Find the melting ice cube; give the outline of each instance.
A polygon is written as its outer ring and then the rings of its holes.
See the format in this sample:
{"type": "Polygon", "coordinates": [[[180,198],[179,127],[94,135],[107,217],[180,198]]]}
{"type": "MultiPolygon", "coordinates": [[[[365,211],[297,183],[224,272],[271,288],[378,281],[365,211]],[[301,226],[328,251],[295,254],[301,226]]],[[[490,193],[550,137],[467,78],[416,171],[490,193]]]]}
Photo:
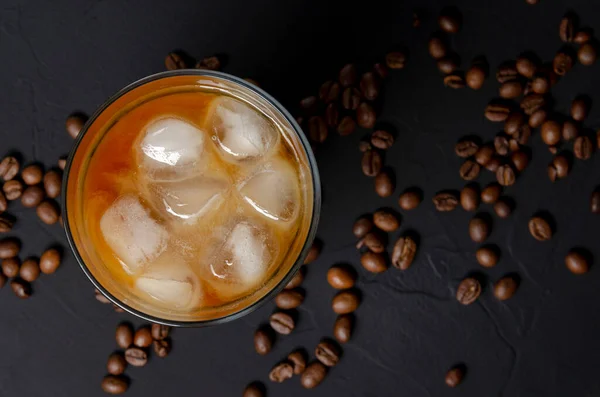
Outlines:
{"type": "Polygon", "coordinates": [[[166,249],[168,233],[157,221],[152,218],[148,209],[144,207],[136,195],[129,194],[120,197],[105,211],[100,221],[100,229],[105,240],[117,256],[126,271],[130,274],[140,271],[146,264],[155,259],[166,249]]]}

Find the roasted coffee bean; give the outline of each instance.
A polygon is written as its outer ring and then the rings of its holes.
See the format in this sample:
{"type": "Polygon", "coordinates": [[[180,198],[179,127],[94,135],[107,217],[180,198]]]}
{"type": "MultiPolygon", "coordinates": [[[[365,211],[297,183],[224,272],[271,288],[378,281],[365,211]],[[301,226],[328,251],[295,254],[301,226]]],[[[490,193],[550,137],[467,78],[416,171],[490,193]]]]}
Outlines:
{"type": "Polygon", "coordinates": [[[413,261],[416,254],[417,247],[416,243],[412,238],[408,236],[404,236],[399,238],[394,245],[392,253],[392,257],[391,261],[393,266],[401,270],[407,270],[411,265],[413,261]]]}
{"type": "Polygon", "coordinates": [[[401,51],[395,51],[387,54],[385,58],[387,67],[391,69],[403,69],[407,60],[407,56],[405,52],[401,51]]]}
{"type": "Polygon", "coordinates": [[[2,289],[5,285],[8,279],[1,271],[0,273],[0,289],[2,289]]]}
{"type": "Polygon", "coordinates": [[[496,176],[498,183],[503,186],[510,186],[514,184],[516,179],[515,173],[513,169],[510,165],[501,165],[496,172],[496,176]]]}
{"type": "Polygon", "coordinates": [[[127,363],[122,353],[114,353],[109,356],[107,363],[107,373],[114,375],[119,375],[123,374],[126,368],[127,363]]]}
{"type": "Polygon", "coordinates": [[[484,115],[489,121],[496,122],[501,122],[506,120],[510,112],[510,108],[506,104],[494,102],[490,102],[486,107],[484,115]]]}
{"type": "Polygon", "coordinates": [[[523,86],[521,82],[517,80],[512,80],[502,84],[499,89],[499,96],[506,99],[511,99],[519,97],[523,94],[523,86]]]}
{"type": "Polygon", "coordinates": [[[327,367],[320,362],[316,361],[309,364],[301,376],[301,385],[306,389],[312,389],[318,386],[324,379],[327,374],[327,367]]]}
{"type": "Polygon", "coordinates": [[[387,78],[389,71],[388,67],[382,63],[376,63],[373,65],[373,69],[378,76],[383,79],[387,78]]]}
{"type": "Polygon", "coordinates": [[[492,204],[496,202],[499,198],[502,192],[502,187],[496,183],[491,183],[483,189],[481,193],[481,201],[487,204],[492,204]]]}
{"type": "Polygon", "coordinates": [[[2,260],[1,266],[3,274],[7,277],[12,278],[16,277],[19,273],[20,267],[20,261],[18,258],[14,257],[12,258],[7,258],[2,260]]]}
{"type": "Polygon", "coordinates": [[[4,259],[16,257],[20,250],[20,245],[19,241],[13,238],[6,238],[1,240],[0,241],[0,259],[4,259]]]}
{"type": "Polygon", "coordinates": [[[51,274],[55,272],[58,268],[60,264],[61,258],[60,252],[56,249],[52,248],[47,250],[41,255],[40,260],[39,266],[42,273],[47,274],[51,274]]]}
{"type": "Polygon", "coordinates": [[[261,355],[265,355],[271,351],[273,344],[273,337],[272,333],[265,329],[259,328],[254,335],[254,347],[257,353],[261,355]]]}
{"type": "Polygon", "coordinates": [[[293,369],[293,374],[297,375],[301,375],[304,371],[306,367],[306,359],[305,355],[302,351],[298,350],[289,354],[287,357],[288,362],[292,365],[293,369]]]}
{"type": "Polygon", "coordinates": [[[547,119],[548,115],[548,112],[544,109],[538,109],[530,115],[528,123],[531,128],[537,128],[541,126],[547,119]]]}
{"type": "Polygon", "coordinates": [[[5,215],[0,215],[0,233],[5,233],[10,232],[14,224],[14,221],[12,217],[5,215]]]}
{"type": "Polygon", "coordinates": [[[381,273],[387,270],[387,260],[385,255],[380,252],[376,252],[368,251],[361,254],[361,265],[368,271],[372,273],[381,273]]]}
{"type": "Polygon", "coordinates": [[[559,26],[559,36],[562,41],[568,43],[573,41],[576,29],[577,29],[576,24],[576,20],[575,16],[571,13],[567,13],[562,19],[559,26]]]}
{"type": "Polygon", "coordinates": [[[336,365],[339,361],[340,357],[340,352],[338,347],[333,343],[329,341],[325,340],[318,344],[315,350],[315,357],[322,363],[328,367],[332,367],[336,365]]]}
{"type": "Polygon", "coordinates": [[[589,66],[594,64],[597,58],[597,50],[595,42],[585,42],[579,49],[577,53],[578,60],[582,65],[589,66]]]}
{"type": "Polygon", "coordinates": [[[555,145],[560,141],[562,133],[562,125],[558,122],[554,120],[547,120],[542,124],[541,129],[541,136],[543,141],[548,145],[555,145]]]}
{"type": "Polygon", "coordinates": [[[455,194],[450,192],[440,192],[433,197],[433,202],[435,207],[437,211],[445,212],[454,210],[457,206],[459,202],[455,194]]]}
{"type": "Polygon", "coordinates": [[[473,303],[478,298],[481,293],[481,286],[478,280],[474,278],[466,278],[462,280],[457,289],[456,298],[458,302],[464,305],[469,305],[473,303]]]}
{"type": "Polygon", "coordinates": [[[380,154],[375,150],[369,150],[364,153],[362,159],[362,171],[366,176],[373,177],[379,174],[381,170],[382,166],[382,158],[380,154]]]}
{"type": "Polygon", "coordinates": [[[386,232],[392,232],[398,229],[400,223],[397,217],[392,212],[385,210],[377,210],[373,215],[373,221],[376,226],[380,229],[386,232]]]}
{"type": "Polygon", "coordinates": [[[135,332],[133,341],[134,345],[141,348],[145,348],[149,347],[152,343],[153,339],[151,331],[149,327],[141,327],[135,332]]]}
{"type": "Polygon", "coordinates": [[[284,335],[288,335],[292,332],[295,327],[295,322],[293,317],[286,313],[282,312],[276,312],[270,316],[270,324],[273,329],[278,333],[284,335]]]}
{"type": "Polygon", "coordinates": [[[511,112],[505,121],[504,128],[504,132],[511,136],[517,134],[522,127],[526,124],[526,116],[521,112],[511,112]]]}
{"type": "Polygon", "coordinates": [[[21,203],[24,207],[29,208],[35,207],[41,203],[45,196],[45,192],[41,187],[37,186],[28,186],[23,192],[21,196],[21,203]]]}
{"type": "Polygon", "coordinates": [[[128,389],[129,384],[126,378],[122,376],[108,375],[103,378],[101,385],[102,389],[105,393],[110,394],[117,395],[125,393],[128,389]]]}
{"type": "Polygon", "coordinates": [[[31,295],[31,285],[26,281],[19,278],[15,278],[10,281],[11,288],[16,296],[21,299],[28,299],[31,295]]]}
{"type": "Polygon", "coordinates": [[[536,240],[541,241],[546,241],[552,238],[552,230],[549,224],[545,219],[541,217],[536,216],[531,218],[528,224],[529,229],[530,233],[536,240]]]}
{"type": "Polygon", "coordinates": [[[319,240],[315,240],[311,246],[307,255],[304,261],[304,265],[309,264],[316,260],[320,254],[320,253],[322,246],[321,242],[319,240]]]}
{"type": "Polygon", "coordinates": [[[562,125],[562,139],[566,140],[567,141],[573,140],[579,136],[579,124],[571,120],[566,120],[562,125]]]}
{"type": "Polygon", "coordinates": [[[7,200],[2,190],[0,190],[0,213],[2,213],[7,210],[8,204],[7,200]]]}
{"type": "Polygon", "coordinates": [[[243,397],[265,397],[265,389],[263,385],[259,382],[254,382],[250,384],[245,388],[243,393],[243,397]]]}
{"type": "Polygon", "coordinates": [[[42,181],[43,173],[42,169],[39,165],[33,164],[35,165],[30,165],[24,168],[21,173],[21,176],[26,185],[34,185],[39,183],[42,181]]]}
{"type": "Polygon", "coordinates": [[[369,217],[361,217],[354,223],[353,228],[353,233],[357,238],[361,238],[363,237],[373,229],[373,223],[371,218],[369,217]]]}
{"type": "Polygon", "coordinates": [[[480,65],[472,65],[466,73],[465,79],[467,84],[471,89],[476,90],[480,89],[483,85],[486,78],[486,69],[480,65]]]}
{"type": "Polygon", "coordinates": [[[493,156],[485,167],[488,171],[495,173],[501,164],[501,162],[498,156],[493,156]]]}
{"type": "Polygon", "coordinates": [[[527,4],[532,5],[536,5],[538,4],[540,0],[525,0],[527,4]]]}
{"type": "Polygon", "coordinates": [[[94,292],[96,300],[100,302],[100,303],[107,304],[111,303],[101,292],[96,289],[95,288],[94,292]]]}
{"type": "Polygon", "coordinates": [[[551,162],[548,167],[548,175],[551,181],[553,182],[558,179],[561,179],[567,176],[569,171],[569,161],[565,156],[561,155],[556,155],[551,162]]]}
{"type": "Polygon", "coordinates": [[[128,364],[136,367],[140,367],[145,366],[148,360],[147,353],[143,349],[136,347],[130,347],[125,350],[125,358],[128,364]]]}
{"type": "Polygon", "coordinates": [[[33,282],[39,277],[40,273],[40,269],[37,259],[29,258],[22,263],[19,272],[19,276],[23,279],[28,282],[33,282]]]}
{"type": "Polygon", "coordinates": [[[351,86],[355,84],[357,80],[357,70],[355,64],[346,64],[339,72],[338,80],[342,87],[347,87],[351,86]]]}
{"type": "Polygon", "coordinates": [[[462,16],[460,12],[457,8],[452,6],[447,7],[443,8],[438,19],[438,23],[441,29],[448,33],[457,33],[461,29],[462,21],[462,16]]]}
{"type": "Polygon", "coordinates": [[[497,154],[504,156],[508,154],[509,150],[509,142],[505,135],[497,135],[494,140],[494,146],[497,154]]]}
{"type": "Polygon", "coordinates": [[[353,320],[353,316],[350,314],[345,314],[337,317],[337,318],[334,324],[334,329],[333,334],[336,340],[340,343],[347,343],[351,338],[352,330],[354,321],[353,320]]]}
{"type": "Polygon", "coordinates": [[[388,149],[392,146],[394,142],[394,138],[392,134],[387,131],[383,130],[375,130],[371,136],[371,144],[375,147],[384,150],[388,149]]]}
{"type": "Polygon", "coordinates": [[[294,309],[301,305],[304,299],[304,294],[297,290],[282,290],[275,298],[275,303],[278,308],[286,310],[290,309],[294,309]]]}
{"type": "Polygon", "coordinates": [[[300,104],[301,109],[302,109],[308,114],[312,114],[316,111],[318,100],[316,96],[309,96],[302,99],[299,104],[300,104]]]}
{"type": "Polygon", "coordinates": [[[532,93],[525,96],[521,102],[520,106],[526,114],[531,116],[533,113],[543,108],[546,104],[546,99],[544,95],[532,93]]]}
{"type": "Polygon", "coordinates": [[[452,52],[444,57],[437,60],[437,66],[440,72],[445,75],[450,74],[456,71],[460,66],[460,59],[456,53],[452,52]]]}
{"type": "Polygon", "coordinates": [[[88,119],[86,115],[79,113],[74,113],[69,116],[66,120],[65,125],[66,130],[70,136],[74,139],[78,136],[88,119]]]}
{"type": "Polygon", "coordinates": [[[593,31],[591,28],[587,27],[583,27],[577,31],[573,38],[573,42],[580,45],[586,43],[591,40],[593,39],[593,31]]]}
{"type": "MultiPolygon", "coordinates": [[[[528,143],[531,136],[531,129],[528,125],[524,125],[517,133],[512,136],[517,139],[518,143],[522,145],[526,145],[528,143]]],[[[514,150],[518,150],[518,147],[517,149],[514,150]]]]}
{"type": "Polygon", "coordinates": [[[376,114],[372,106],[365,102],[363,102],[358,106],[356,116],[358,125],[363,128],[370,129],[375,125],[376,119],[376,114]]]}
{"type": "Polygon", "coordinates": [[[580,275],[588,272],[590,267],[588,261],[584,255],[579,252],[575,251],[570,251],[565,258],[565,262],[566,266],[572,273],[580,275]]]}
{"type": "Polygon", "coordinates": [[[459,173],[462,178],[469,181],[475,179],[479,176],[480,170],[480,166],[477,162],[470,160],[466,160],[459,169],[459,173]]]}
{"type": "Polygon", "coordinates": [[[497,72],[496,77],[498,82],[502,84],[509,81],[514,80],[518,78],[518,72],[516,68],[516,63],[513,61],[509,61],[500,65],[497,72]]]}
{"type": "Polygon", "coordinates": [[[596,214],[600,214],[600,191],[594,191],[591,196],[590,203],[590,209],[592,213],[596,214]]]}
{"type": "Polygon", "coordinates": [[[473,184],[469,184],[464,187],[461,191],[460,196],[460,203],[464,210],[469,211],[475,211],[479,206],[479,191],[477,186],[473,184]]]}
{"type": "Polygon", "coordinates": [[[360,301],[358,296],[355,292],[350,290],[351,291],[341,291],[333,298],[332,303],[332,308],[335,313],[340,314],[347,314],[355,311],[359,305],[360,301]]]}
{"type": "MultiPolygon", "coordinates": [[[[457,366],[450,369],[446,374],[445,378],[445,382],[448,387],[454,388],[458,386],[462,381],[464,377],[464,370],[462,366],[457,366]]],[[[535,4],[530,2],[533,0],[528,0],[529,4],[535,4]]]]}
{"type": "Polygon", "coordinates": [[[580,136],[575,139],[573,149],[575,156],[576,157],[581,160],[586,160],[590,158],[593,152],[593,148],[591,140],[588,136],[580,136]]]}
{"type": "Polygon", "coordinates": [[[466,158],[474,155],[479,149],[479,145],[475,142],[471,140],[460,140],[455,146],[455,152],[459,157],[466,158]]]}
{"type": "Polygon", "coordinates": [[[160,340],[156,340],[152,342],[154,353],[160,358],[164,358],[170,353],[171,347],[171,343],[169,338],[165,338],[167,339],[160,340]]]}
{"type": "Polygon", "coordinates": [[[59,217],[59,213],[55,203],[50,201],[46,200],[43,201],[37,206],[36,211],[37,214],[40,219],[43,222],[49,225],[57,222],[59,217]]]}
{"type": "Polygon", "coordinates": [[[358,107],[362,98],[359,90],[355,88],[351,87],[347,87],[343,92],[342,97],[342,105],[345,109],[350,110],[356,110],[358,107]]]}
{"type": "Polygon", "coordinates": [[[492,146],[488,145],[483,145],[485,146],[481,146],[474,156],[475,161],[482,166],[485,166],[490,161],[494,154],[494,149],[492,146]]]}
{"type": "Polygon", "coordinates": [[[326,139],[328,135],[328,131],[327,126],[325,122],[322,117],[318,116],[314,116],[309,119],[308,124],[309,134],[310,140],[316,143],[323,143],[326,139]]]}
{"type": "Polygon", "coordinates": [[[332,81],[327,81],[321,85],[319,92],[319,98],[325,103],[335,102],[338,98],[341,90],[340,84],[336,82],[332,81]]]}
{"type": "Polygon", "coordinates": [[[573,101],[571,105],[571,115],[574,120],[578,121],[582,121],[586,118],[589,113],[590,103],[589,99],[585,96],[577,96],[573,101]]]}
{"type": "Polygon", "coordinates": [[[420,204],[421,200],[421,195],[415,191],[409,190],[401,194],[398,201],[399,205],[402,209],[407,211],[415,209],[420,204]]]}
{"type": "Polygon", "coordinates": [[[372,72],[368,72],[363,74],[361,78],[359,86],[362,94],[364,98],[371,101],[375,100],[379,94],[380,84],[379,78],[372,72]]]}
{"type": "Polygon", "coordinates": [[[469,234],[472,240],[476,242],[480,243],[484,241],[488,238],[490,231],[490,227],[487,221],[481,217],[477,216],[472,218],[469,224],[469,234]]]}
{"type": "Polygon", "coordinates": [[[449,74],[444,77],[444,84],[445,86],[450,88],[457,89],[464,88],[466,84],[466,82],[464,76],[462,72],[454,72],[450,74],[449,74]]]}
{"type": "Polygon", "coordinates": [[[133,329],[131,325],[127,323],[122,323],[117,326],[115,336],[117,346],[123,349],[127,349],[129,347],[133,344],[133,340],[134,334],[133,329]]]}
{"type": "Polygon", "coordinates": [[[6,181],[3,186],[3,191],[6,199],[10,201],[18,199],[22,195],[24,187],[20,181],[12,179],[13,180],[6,181]]]}
{"type": "Polygon", "coordinates": [[[494,210],[497,216],[503,219],[508,218],[510,215],[512,211],[510,204],[505,201],[506,200],[500,199],[494,205],[494,210]]]}
{"type": "Polygon", "coordinates": [[[346,136],[352,134],[356,128],[356,123],[354,119],[350,116],[344,116],[340,121],[340,122],[337,127],[337,131],[339,135],[344,136],[346,136]]]}
{"type": "Polygon", "coordinates": [[[489,268],[493,267],[497,264],[498,260],[498,255],[497,250],[488,246],[480,247],[476,252],[476,258],[479,264],[484,267],[489,268]]]}
{"type": "Polygon", "coordinates": [[[570,71],[574,64],[574,60],[573,55],[571,55],[570,51],[561,50],[555,55],[553,62],[553,69],[556,74],[560,76],[564,76],[568,72],[570,71]]]}
{"type": "Polygon", "coordinates": [[[538,94],[545,94],[549,92],[551,84],[547,76],[539,74],[537,75],[536,75],[532,81],[532,91],[538,94]]]}
{"type": "Polygon", "coordinates": [[[395,189],[395,181],[393,175],[389,169],[383,169],[375,178],[374,182],[375,188],[376,193],[381,197],[388,197],[392,195],[395,189]]]}
{"type": "Polygon", "coordinates": [[[520,150],[520,146],[517,140],[513,138],[512,137],[509,141],[509,150],[510,152],[514,152],[518,150],[520,150]]]}
{"type": "Polygon", "coordinates": [[[438,35],[433,35],[430,39],[428,43],[428,47],[429,53],[434,59],[439,59],[445,56],[448,51],[448,47],[446,42],[443,38],[438,35]]]}
{"type": "Polygon", "coordinates": [[[59,173],[55,171],[51,170],[45,174],[43,179],[43,183],[47,196],[51,198],[55,198],[59,196],[61,189],[62,179],[59,173]]]}
{"type": "Polygon", "coordinates": [[[170,52],[165,59],[165,66],[167,70],[172,70],[185,69],[189,67],[183,56],[175,52],[170,52]]]}
{"type": "Polygon", "coordinates": [[[513,162],[514,167],[517,171],[521,172],[528,166],[529,162],[529,158],[527,154],[525,152],[521,151],[517,151],[512,153],[511,158],[512,164],[513,162]]]}
{"type": "Polygon", "coordinates": [[[0,163],[0,176],[6,181],[10,181],[16,176],[19,171],[19,162],[15,157],[11,156],[6,156],[0,163]]]}
{"type": "Polygon", "coordinates": [[[516,291],[518,286],[516,281],[512,277],[508,276],[500,279],[494,284],[494,296],[498,299],[502,301],[508,300],[514,295],[516,291]]]}
{"type": "Polygon", "coordinates": [[[533,55],[527,54],[522,54],[517,58],[515,66],[519,74],[529,79],[533,78],[533,77],[536,72],[538,68],[538,63],[537,59],[535,59],[533,55]]]}
{"type": "Polygon", "coordinates": [[[166,325],[158,324],[152,324],[151,329],[151,334],[153,339],[156,340],[162,340],[168,337],[170,331],[170,327],[166,325]]]}
{"type": "Polygon", "coordinates": [[[348,289],[353,287],[356,280],[356,275],[346,267],[342,266],[332,266],[327,273],[327,281],[333,288],[338,289],[348,289]]]}
{"type": "Polygon", "coordinates": [[[269,378],[272,382],[281,383],[288,379],[290,379],[294,374],[292,365],[289,362],[285,361],[276,365],[271,371],[269,375],[269,378]]]}
{"type": "Polygon", "coordinates": [[[339,112],[336,104],[334,103],[330,103],[327,107],[325,113],[325,119],[326,123],[329,127],[334,129],[337,127],[339,119],[339,112]]]}
{"type": "Polygon", "coordinates": [[[211,56],[202,59],[197,62],[195,66],[196,69],[200,69],[211,70],[217,71],[221,69],[221,63],[220,59],[216,56],[211,56]]]}

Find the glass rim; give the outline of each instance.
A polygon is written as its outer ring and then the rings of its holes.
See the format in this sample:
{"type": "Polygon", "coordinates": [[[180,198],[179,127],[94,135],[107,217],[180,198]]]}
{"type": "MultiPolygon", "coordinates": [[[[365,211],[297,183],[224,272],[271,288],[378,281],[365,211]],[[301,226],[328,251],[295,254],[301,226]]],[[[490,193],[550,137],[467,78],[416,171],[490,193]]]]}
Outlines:
{"type": "Polygon", "coordinates": [[[321,202],[321,184],[317,164],[310,143],[299,125],[287,110],[274,98],[259,87],[240,78],[226,73],[216,71],[199,69],[182,69],[171,71],[165,71],[150,75],[133,82],[118,91],[107,99],[89,118],[78,135],[68,157],[64,171],[61,193],[61,204],[63,216],[63,227],[65,231],[69,247],[81,269],[97,290],[101,293],[112,303],[127,312],[146,321],[176,327],[204,327],[226,323],[242,317],[254,311],[268,302],[287,285],[301,267],[315,238],[320,216],[321,202]],[[238,311],[214,319],[183,321],[171,320],[151,315],[128,305],[113,296],[94,276],[84,261],[76,245],[71,231],[67,214],[67,188],[71,166],[79,145],[91,125],[108,107],[125,94],[137,88],[153,81],[176,76],[203,76],[214,77],[235,83],[257,94],[282,115],[290,124],[305,151],[308,161],[313,184],[313,210],[307,236],[299,255],[295,262],[278,284],[259,299],[238,311]]]}

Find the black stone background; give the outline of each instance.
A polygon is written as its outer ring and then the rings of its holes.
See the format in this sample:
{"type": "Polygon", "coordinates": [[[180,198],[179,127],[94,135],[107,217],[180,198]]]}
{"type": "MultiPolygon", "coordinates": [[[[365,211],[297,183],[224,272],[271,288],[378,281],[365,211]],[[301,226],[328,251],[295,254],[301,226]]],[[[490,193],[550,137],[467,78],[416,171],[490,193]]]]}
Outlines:
{"type": "MultiPolygon", "coordinates": [[[[426,47],[429,34],[436,29],[435,16],[446,2],[431,0],[349,2],[308,0],[204,1],[172,0],[58,0],[52,1],[2,0],[0,7],[0,130],[2,154],[18,150],[26,160],[55,165],[59,156],[68,153],[72,140],[64,130],[64,118],[75,109],[91,113],[110,95],[136,79],[163,70],[164,55],[179,47],[199,57],[221,52],[231,56],[225,72],[255,79],[293,112],[299,98],[316,92],[321,82],[336,76],[340,67],[349,60],[370,64],[396,44],[410,48],[410,60],[404,70],[392,73],[386,84],[382,120],[394,125],[399,135],[385,162],[395,169],[398,187],[394,196],[383,200],[374,194],[372,180],[361,175],[358,142],[364,130],[344,138],[332,135],[317,153],[323,185],[324,202],[318,236],[326,243],[320,259],[310,265],[305,283],[307,299],[300,309],[298,326],[291,336],[279,338],[272,353],[262,358],[253,351],[252,334],[274,309],[273,303],[242,319],[216,328],[175,330],[173,352],[166,360],[153,358],[146,368],[128,368],[132,383],[128,396],[192,395],[203,396],[238,396],[249,381],[264,380],[270,396],[547,396],[596,396],[600,394],[599,277],[597,265],[585,276],[575,276],[565,269],[563,258],[572,246],[584,246],[598,257],[599,218],[589,213],[589,197],[600,176],[600,155],[576,164],[569,178],[552,185],[545,174],[551,156],[536,133],[532,140],[532,162],[515,185],[504,192],[517,201],[516,212],[506,221],[495,217],[490,241],[501,246],[502,260],[493,270],[482,269],[473,258],[477,245],[469,240],[466,224],[472,215],[460,210],[449,213],[435,213],[430,199],[438,189],[463,187],[453,146],[460,136],[477,133],[489,141],[502,127],[484,120],[483,107],[496,94],[497,83],[490,78],[481,91],[446,89],[426,47]],[[344,357],[321,386],[311,392],[301,389],[298,378],[276,385],[268,383],[268,370],[297,346],[313,351],[320,338],[330,334],[335,317],[329,306],[334,292],[324,278],[329,265],[346,262],[357,267],[364,301],[356,313],[358,320],[352,341],[344,347],[344,357]],[[350,226],[358,215],[387,205],[395,209],[399,191],[417,185],[425,191],[425,201],[417,210],[403,214],[401,231],[414,230],[422,237],[418,255],[411,269],[372,275],[361,269],[350,226]],[[488,279],[479,302],[464,308],[453,299],[457,283],[473,270],[488,279]],[[551,212],[558,228],[551,242],[539,243],[528,234],[527,219],[539,209],[551,212]],[[491,296],[490,285],[501,276],[513,271],[521,277],[521,286],[513,299],[500,303],[491,296]],[[452,391],[443,382],[446,369],[460,361],[469,367],[464,384],[452,391]],[[421,28],[412,29],[412,9],[418,6],[426,11],[421,28]]],[[[108,355],[115,349],[114,330],[118,322],[133,319],[95,301],[92,286],[69,254],[57,274],[36,280],[32,299],[19,301],[6,286],[0,293],[0,396],[103,396],[100,385],[108,355]]],[[[522,0],[457,0],[464,16],[464,29],[450,40],[466,66],[474,56],[484,54],[492,66],[532,49],[548,61],[561,46],[556,29],[565,10],[575,9],[585,25],[594,26],[600,16],[599,3],[590,0],[544,1],[533,7],[522,0]]],[[[13,234],[24,240],[22,256],[35,255],[57,241],[67,248],[61,227],[42,225],[33,212],[13,203],[9,211],[19,218],[13,234]]],[[[599,64],[592,67],[578,66],[553,89],[559,111],[567,112],[571,98],[584,92],[599,100],[599,64]]],[[[600,106],[595,106],[585,125],[600,128],[600,106]]],[[[483,185],[493,179],[487,171],[478,181],[483,185]]]]}

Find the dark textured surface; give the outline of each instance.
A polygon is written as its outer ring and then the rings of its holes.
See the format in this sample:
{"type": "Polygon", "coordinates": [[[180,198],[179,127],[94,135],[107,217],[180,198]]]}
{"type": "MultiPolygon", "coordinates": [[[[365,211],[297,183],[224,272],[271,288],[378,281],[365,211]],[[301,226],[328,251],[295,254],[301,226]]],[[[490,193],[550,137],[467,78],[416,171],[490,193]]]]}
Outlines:
{"type": "MultiPolygon", "coordinates": [[[[333,135],[317,153],[324,187],[324,201],[319,234],[326,244],[322,256],[309,267],[304,286],[307,291],[297,329],[288,337],[279,338],[272,353],[262,358],[253,351],[252,332],[270,316],[272,303],[243,319],[216,328],[175,330],[173,351],[167,359],[152,358],[147,368],[128,368],[132,383],[128,396],[190,395],[238,396],[249,381],[264,380],[270,396],[502,396],[597,396],[600,392],[599,271],[595,265],[587,276],[574,276],[564,267],[564,256],[572,246],[585,246],[599,257],[597,238],[600,219],[589,214],[589,195],[600,179],[600,155],[576,164],[569,178],[552,185],[546,177],[546,166],[552,157],[536,134],[532,141],[533,160],[516,185],[505,190],[518,204],[509,220],[495,218],[490,240],[503,250],[498,266],[485,270],[474,261],[477,245],[469,240],[467,226],[470,215],[461,210],[450,213],[435,213],[430,199],[437,190],[464,186],[458,175],[459,160],[453,153],[454,142],[462,135],[475,133],[491,140],[500,127],[483,119],[483,108],[496,93],[497,83],[489,78],[481,92],[445,90],[433,61],[426,52],[426,40],[435,27],[435,16],[445,1],[396,1],[392,7],[379,1],[369,1],[356,8],[348,2],[240,0],[203,1],[171,0],[28,1],[4,0],[0,6],[0,131],[3,152],[20,151],[26,160],[54,165],[73,143],[64,130],[64,119],[72,110],[92,111],[110,95],[134,80],[163,69],[163,58],[173,48],[184,48],[197,57],[223,51],[231,56],[225,72],[256,79],[293,111],[297,100],[314,92],[347,61],[372,61],[395,44],[406,44],[412,52],[406,69],[392,74],[387,83],[381,120],[395,125],[399,137],[386,158],[397,174],[397,192],[387,200],[376,197],[371,180],[360,173],[359,133],[343,138],[333,135]],[[343,358],[317,390],[302,391],[297,378],[280,385],[269,384],[268,371],[296,347],[304,346],[311,354],[322,336],[330,335],[335,317],[329,306],[334,292],[326,283],[325,272],[333,263],[350,263],[358,269],[363,302],[356,313],[358,321],[352,341],[345,346],[343,358]],[[392,269],[378,276],[361,270],[350,227],[357,215],[385,206],[396,207],[398,193],[408,186],[420,186],[425,192],[425,202],[416,210],[403,214],[401,232],[414,229],[422,240],[414,265],[405,273],[392,269]],[[486,281],[480,300],[463,308],[453,298],[458,281],[471,272],[479,272],[486,281]],[[527,220],[540,209],[553,213],[558,230],[551,242],[539,243],[528,234],[527,220]],[[501,276],[515,271],[522,280],[517,294],[505,303],[494,300],[490,285],[501,276]],[[444,373],[457,362],[465,362],[469,370],[463,384],[453,391],[444,387],[444,373]],[[411,28],[412,7],[421,6],[427,11],[420,29],[411,28]]],[[[98,396],[107,358],[115,348],[114,330],[117,323],[131,318],[95,301],[90,284],[70,255],[56,274],[35,281],[33,298],[20,302],[7,287],[0,291],[0,396],[98,396]]],[[[577,11],[585,25],[593,26],[600,16],[595,0],[545,1],[531,7],[522,0],[491,1],[471,0],[458,3],[464,14],[464,28],[450,40],[466,66],[472,57],[485,53],[493,69],[500,62],[532,48],[547,61],[561,45],[558,36],[558,20],[569,7],[577,11]]],[[[23,256],[38,255],[50,244],[66,241],[59,226],[44,226],[32,211],[13,204],[9,210],[20,219],[13,233],[24,240],[23,256]]],[[[600,65],[585,68],[579,65],[553,89],[558,109],[565,112],[575,94],[587,93],[598,101],[600,65]]],[[[600,127],[600,106],[594,108],[586,124],[590,129],[600,127]]],[[[478,180],[482,185],[493,179],[486,171],[478,180]]]]}

